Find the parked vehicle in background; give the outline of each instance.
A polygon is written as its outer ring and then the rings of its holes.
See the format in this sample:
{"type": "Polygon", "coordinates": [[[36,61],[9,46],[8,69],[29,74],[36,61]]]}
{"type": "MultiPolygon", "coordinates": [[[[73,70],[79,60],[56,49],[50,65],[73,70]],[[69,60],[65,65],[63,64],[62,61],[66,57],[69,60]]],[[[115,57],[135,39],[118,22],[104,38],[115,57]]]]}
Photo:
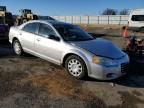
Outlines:
{"type": "Polygon", "coordinates": [[[0,17],[0,40],[7,40],[8,38],[9,26],[8,25],[4,23],[4,18],[2,17],[0,17]]]}
{"type": "Polygon", "coordinates": [[[48,16],[38,16],[38,19],[41,20],[57,20],[53,18],[54,17],[48,16]]]}
{"type": "Polygon", "coordinates": [[[94,38],[77,26],[71,24],[59,22],[54,20],[44,21],[36,20],[38,21],[30,21],[21,25],[22,26],[16,27],[11,27],[10,29],[9,36],[9,40],[13,47],[15,53],[20,56],[21,55],[25,52],[32,54],[54,63],[60,65],[64,66],[70,75],[76,78],[81,79],[88,75],[90,77],[103,80],[109,80],[117,78],[126,74],[128,70],[129,58],[127,54],[122,51],[111,42],[110,41],[99,38],[94,38]]]}
{"type": "Polygon", "coordinates": [[[129,29],[136,31],[144,32],[144,9],[136,9],[131,11],[129,16],[128,25],[129,29]]]}
{"type": "Polygon", "coordinates": [[[0,6],[0,17],[3,17],[4,24],[10,25],[9,26],[9,27],[14,25],[14,22],[13,17],[11,12],[7,12],[6,6],[0,6]]]}
{"type": "Polygon", "coordinates": [[[33,20],[37,20],[38,18],[38,16],[32,13],[33,12],[29,9],[22,9],[21,11],[20,9],[21,15],[19,16],[17,16],[15,23],[16,26],[20,25],[28,21],[33,20]]]}

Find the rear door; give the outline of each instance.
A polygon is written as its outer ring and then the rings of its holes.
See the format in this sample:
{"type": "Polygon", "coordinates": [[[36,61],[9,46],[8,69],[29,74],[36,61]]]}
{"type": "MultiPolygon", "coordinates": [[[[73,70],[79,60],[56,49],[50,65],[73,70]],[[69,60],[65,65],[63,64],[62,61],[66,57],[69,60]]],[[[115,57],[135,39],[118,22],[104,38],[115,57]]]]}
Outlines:
{"type": "Polygon", "coordinates": [[[51,39],[49,39],[49,35],[53,35],[56,36],[56,34],[52,27],[46,24],[42,23],[41,23],[39,27],[38,35],[35,38],[35,47],[38,54],[44,58],[48,60],[57,64],[59,64],[61,59],[62,53],[62,45],[60,43],[62,42],[51,39]]]}
{"type": "Polygon", "coordinates": [[[26,25],[23,27],[21,33],[20,31],[21,39],[21,43],[23,47],[23,49],[30,52],[34,52],[34,47],[35,49],[34,44],[36,33],[37,32],[39,23],[37,23],[33,22],[35,23],[30,23],[26,25]]]}

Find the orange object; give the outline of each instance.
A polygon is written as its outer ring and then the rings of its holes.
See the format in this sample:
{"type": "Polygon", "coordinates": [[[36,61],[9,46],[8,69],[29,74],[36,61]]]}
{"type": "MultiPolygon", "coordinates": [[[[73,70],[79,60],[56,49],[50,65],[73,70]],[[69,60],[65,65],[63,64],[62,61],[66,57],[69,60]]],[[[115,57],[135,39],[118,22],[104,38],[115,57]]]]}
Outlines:
{"type": "Polygon", "coordinates": [[[123,37],[126,38],[128,37],[128,27],[126,25],[123,35],[123,37]]]}

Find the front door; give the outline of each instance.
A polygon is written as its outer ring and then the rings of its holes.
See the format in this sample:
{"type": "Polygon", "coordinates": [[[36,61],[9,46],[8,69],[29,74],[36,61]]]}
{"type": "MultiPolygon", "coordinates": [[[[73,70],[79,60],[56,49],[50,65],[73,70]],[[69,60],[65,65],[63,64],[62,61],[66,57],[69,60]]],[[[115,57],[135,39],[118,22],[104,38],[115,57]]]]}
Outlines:
{"type": "Polygon", "coordinates": [[[50,39],[49,36],[52,35],[56,36],[56,34],[54,30],[49,26],[46,24],[41,23],[39,29],[38,34],[35,38],[35,47],[36,51],[39,55],[40,56],[48,60],[57,64],[60,64],[62,53],[62,45],[60,43],[62,42],[58,41],[54,40],[55,39],[50,39]]]}

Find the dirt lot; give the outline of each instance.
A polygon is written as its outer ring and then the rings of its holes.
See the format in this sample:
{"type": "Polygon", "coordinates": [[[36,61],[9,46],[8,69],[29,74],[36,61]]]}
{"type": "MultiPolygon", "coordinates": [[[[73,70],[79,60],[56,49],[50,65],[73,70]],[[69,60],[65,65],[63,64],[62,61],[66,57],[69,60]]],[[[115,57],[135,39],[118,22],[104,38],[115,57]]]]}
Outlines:
{"type": "MultiPolygon", "coordinates": [[[[19,57],[15,56],[11,47],[7,42],[0,41],[0,108],[143,108],[144,106],[144,64],[140,64],[135,61],[131,57],[131,66],[128,75],[122,78],[112,81],[105,81],[105,82],[92,79],[89,78],[85,80],[78,80],[71,78],[65,70],[61,66],[57,66],[39,58],[32,56],[28,55],[23,57],[19,57]]],[[[111,40],[116,44],[121,47],[123,47],[123,39],[121,36],[122,34],[120,28],[85,28],[87,30],[93,33],[93,35],[111,40]]]]}

